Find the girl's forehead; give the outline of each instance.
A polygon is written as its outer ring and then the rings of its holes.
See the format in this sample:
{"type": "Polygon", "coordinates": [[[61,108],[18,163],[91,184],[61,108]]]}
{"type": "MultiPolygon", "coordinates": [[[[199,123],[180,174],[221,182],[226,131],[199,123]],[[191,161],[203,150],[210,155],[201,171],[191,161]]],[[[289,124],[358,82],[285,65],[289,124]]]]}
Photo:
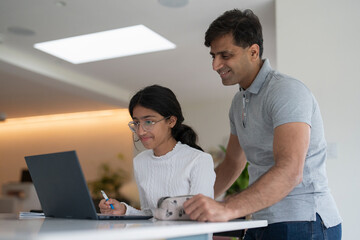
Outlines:
{"type": "Polygon", "coordinates": [[[151,109],[143,107],[144,106],[138,105],[134,107],[133,112],[133,118],[141,119],[144,118],[151,117],[155,117],[162,116],[159,113],[151,109]]]}

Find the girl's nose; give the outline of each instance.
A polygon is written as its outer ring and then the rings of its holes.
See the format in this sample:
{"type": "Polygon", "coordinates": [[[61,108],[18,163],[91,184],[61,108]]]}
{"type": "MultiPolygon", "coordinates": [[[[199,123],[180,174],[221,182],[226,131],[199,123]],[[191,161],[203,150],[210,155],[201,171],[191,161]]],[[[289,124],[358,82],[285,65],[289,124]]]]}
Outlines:
{"type": "Polygon", "coordinates": [[[142,124],[140,124],[137,130],[137,134],[140,136],[145,134],[146,132],[144,129],[142,124]]]}

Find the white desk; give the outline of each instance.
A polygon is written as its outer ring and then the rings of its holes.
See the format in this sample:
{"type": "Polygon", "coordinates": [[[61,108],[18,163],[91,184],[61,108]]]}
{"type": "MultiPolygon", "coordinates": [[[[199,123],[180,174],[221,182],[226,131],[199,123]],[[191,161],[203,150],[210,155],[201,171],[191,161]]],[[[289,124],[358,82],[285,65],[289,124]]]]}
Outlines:
{"type": "Polygon", "coordinates": [[[105,240],[126,239],[150,240],[157,239],[171,239],[175,240],[184,239],[194,239],[203,240],[208,239],[208,233],[238,230],[243,229],[267,226],[267,220],[251,221],[239,220],[227,222],[208,223],[204,223],[189,221],[167,221],[145,220],[128,221],[110,220],[88,220],[56,219],[51,218],[41,219],[18,219],[17,215],[4,214],[0,214],[0,239],[15,240],[21,239],[42,240],[72,239],[73,240],[92,240],[107,239],[105,240]]]}

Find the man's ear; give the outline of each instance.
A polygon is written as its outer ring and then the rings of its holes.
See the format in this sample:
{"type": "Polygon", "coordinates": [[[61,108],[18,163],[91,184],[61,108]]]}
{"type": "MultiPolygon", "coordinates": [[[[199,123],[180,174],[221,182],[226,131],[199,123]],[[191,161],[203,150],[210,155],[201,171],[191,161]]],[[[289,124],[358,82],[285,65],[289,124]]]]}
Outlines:
{"type": "Polygon", "coordinates": [[[258,44],[254,44],[250,46],[248,50],[249,51],[249,55],[251,60],[257,60],[259,57],[259,51],[260,49],[258,44]]]}

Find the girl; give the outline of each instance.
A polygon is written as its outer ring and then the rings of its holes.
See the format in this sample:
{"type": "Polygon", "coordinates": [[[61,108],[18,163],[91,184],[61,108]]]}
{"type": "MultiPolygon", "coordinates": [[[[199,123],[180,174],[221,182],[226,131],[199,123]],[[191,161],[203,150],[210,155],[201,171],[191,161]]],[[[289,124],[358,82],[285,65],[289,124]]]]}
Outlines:
{"type": "Polygon", "coordinates": [[[101,213],[123,215],[153,215],[156,208],[158,199],[168,196],[193,195],[200,193],[213,198],[213,188],[215,177],[213,162],[211,155],[206,153],[196,144],[197,136],[195,132],[188,126],[183,124],[184,119],[180,105],[175,95],[170,89],[157,85],[152,85],[141,90],[132,97],[129,106],[129,111],[133,121],[129,122],[129,127],[147,149],[136,156],[133,161],[135,179],[138,187],[141,207],[140,211],[122,202],[121,203],[114,199],[102,200],[99,205],[101,213]],[[113,204],[114,209],[109,205],[113,204]]]}

